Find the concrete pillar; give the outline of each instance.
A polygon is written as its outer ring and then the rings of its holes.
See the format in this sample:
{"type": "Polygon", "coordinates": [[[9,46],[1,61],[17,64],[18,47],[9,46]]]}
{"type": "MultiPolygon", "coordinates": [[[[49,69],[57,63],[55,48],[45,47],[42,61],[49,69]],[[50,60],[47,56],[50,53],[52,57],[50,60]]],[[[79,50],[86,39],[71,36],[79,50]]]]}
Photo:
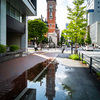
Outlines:
{"type": "Polygon", "coordinates": [[[27,52],[28,48],[28,20],[26,19],[28,19],[26,15],[24,15],[22,21],[24,23],[25,27],[25,32],[21,37],[21,49],[26,52],[27,52]]]}
{"type": "Polygon", "coordinates": [[[0,0],[0,44],[6,45],[6,0],[0,0]]]}

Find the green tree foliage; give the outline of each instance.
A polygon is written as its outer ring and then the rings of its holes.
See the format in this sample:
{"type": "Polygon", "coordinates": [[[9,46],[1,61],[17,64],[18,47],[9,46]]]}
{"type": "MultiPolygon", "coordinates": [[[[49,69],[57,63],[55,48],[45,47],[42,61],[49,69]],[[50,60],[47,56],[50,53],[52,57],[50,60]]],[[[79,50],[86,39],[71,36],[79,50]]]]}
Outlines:
{"type": "Polygon", "coordinates": [[[28,36],[29,40],[31,38],[35,39],[33,38],[36,38],[36,43],[38,38],[39,42],[41,39],[41,42],[43,38],[42,38],[46,33],[48,31],[48,27],[46,27],[46,24],[42,21],[38,19],[34,19],[36,20],[29,20],[28,23],[28,36]]]}
{"type": "Polygon", "coordinates": [[[78,38],[78,42],[80,45],[84,45],[85,43],[84,42],[84,38],[82,37],[80,38],[78,38]]]}
{"type": "Polygon", "coordinates": [[[63,32],[61,35],[60,42],[61,40],[61,46],[63,42],[64,44],[65,40],[63,32]]]}
{"type": "Polygon", "coordinates": [[[43,35],[42,43],[48,43],[48,38],[44,36],[43,35]]]}
{"type": "Polygon", "coordinates": [[[84,2],[84,0],[74,0],[73,2],[74,8],[73,9],[68,7],[67,5],[67,9],[69,13],[68,12],[68,17],[67,17],[70,21],[69,25],[67,27],[68,29],[67,30],[63,30],[63,33],[66,33],[66,36],[65,37],[70,39],[71,40],[75,39],[75,43],[79,42],[78,41],[77,42],[78,38],[82,38],[86,33],[87,20],[84,18],[84,14],[87,12],[85,10],[86,6],[82,6],[84,2]]]}
{"type": "Polygon", "coordinates": [[[91,38],[89,33],[88,31],[87,37],[85,41],[88,45],[91,44],[91,38]]]}

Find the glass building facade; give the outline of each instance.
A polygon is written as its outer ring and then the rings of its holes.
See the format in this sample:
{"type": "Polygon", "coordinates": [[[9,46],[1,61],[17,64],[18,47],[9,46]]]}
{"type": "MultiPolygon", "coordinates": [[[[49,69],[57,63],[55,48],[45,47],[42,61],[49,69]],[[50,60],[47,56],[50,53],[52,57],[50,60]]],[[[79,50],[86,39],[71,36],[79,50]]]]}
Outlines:
{"type": "Polygon", "coordinates": [[[21,22],[22,22],[22,14],[15,8],[8,2],[7,1],[7,6],[6,11],[8,15],[12,17],[21,22]]]}

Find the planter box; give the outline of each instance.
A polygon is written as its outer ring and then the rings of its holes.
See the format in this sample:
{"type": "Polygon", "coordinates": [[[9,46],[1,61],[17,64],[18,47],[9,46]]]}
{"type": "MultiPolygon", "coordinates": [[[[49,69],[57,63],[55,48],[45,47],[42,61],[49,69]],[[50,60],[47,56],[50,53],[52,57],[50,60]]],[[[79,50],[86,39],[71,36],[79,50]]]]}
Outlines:
{"type": "Polygon", "coordinates": [[[0,55],[0,63],[6,61],[10,60],[15,58],[22,57],[22,55],[23,51],[21,49],[20,51],[8,52],[1,54],[0,55]]]}

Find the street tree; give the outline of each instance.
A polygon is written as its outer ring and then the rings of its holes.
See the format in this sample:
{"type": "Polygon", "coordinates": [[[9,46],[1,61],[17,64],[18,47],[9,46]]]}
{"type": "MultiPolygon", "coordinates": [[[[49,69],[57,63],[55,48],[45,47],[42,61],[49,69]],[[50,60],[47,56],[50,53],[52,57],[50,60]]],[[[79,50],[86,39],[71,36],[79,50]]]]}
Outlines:
{"type": "Polygon", "coordinates": [[[65,39],[63,34],[62,32],[60,40],[61,42],[61,47],[62,45],[65,41],[65,39]]]}
{"type": "Polygon", "coordinates": [[[87,36],[85,41],[88,45],[91,44],[91,38],[89,33],[88,31],[87,36]]]}
{"type": "MultiPolygon", "coordinates": [[[[67,17],[70,21],[69,25],[66,27],[69,29],[62,31],[65,32],[67,36],[65,37],[67,37],[71,40],[73,41],[74,38],[75,40],[75,44],[77,44],[78,37],[79,38],[85,37],[83,36],[86,34],[86,30],[87,22],[86,18],[84,18],[84,16],[86,12],[85,10],[86,6],[83,6],[84,0],[74,0],[73,2],[74,8],[71,8],[67,6],[68,13],[68,17],[67,17]]],[[[76,49],[75,47],[75,53],[77,53],[77,48],[75,45],[76,49]]]]}
{"type": "Polygon", "coordinates": [[[78,43],[83,46],[85,44],[84,39],[84,37],[80,37],[82,38],[78,38],[78,43]]]}
{"type": "Polygon", "coordinates": [[[43,45],[44,43],[48,43],[48,38],[44,36],[43,37],[42,41],[43,45]]]}
{"type": "Polygon", "coordinates": [[[32,38],[37,42],[35,43],[39,42],[36,40],[42,41],[44,39],[44,35],[47,33],[48,29],[48,28],[44,22],[39,19],[35,19],[33,20],[29,20],[28,23],[28,37],[29,39],[32,38]]]}

